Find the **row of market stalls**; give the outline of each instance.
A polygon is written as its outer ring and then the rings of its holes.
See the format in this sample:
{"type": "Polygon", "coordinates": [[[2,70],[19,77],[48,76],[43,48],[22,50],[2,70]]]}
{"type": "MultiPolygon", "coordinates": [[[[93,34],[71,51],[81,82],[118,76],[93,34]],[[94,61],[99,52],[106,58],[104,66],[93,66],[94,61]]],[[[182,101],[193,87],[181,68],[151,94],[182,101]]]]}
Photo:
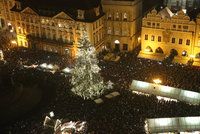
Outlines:
{"type": "Polygon", "coordinates": [[[152,94],[157,96],[161,96],[173,99],[180,101],[183,101],[189,103],[189,104],[198,105],[200,104],[200,93],[187,90],[185,90],[177,88],[166,86],[165,86],[158,84],[150,83],[141,81],[133,80],[131,85],[130,88],[131,90],[148,94],[152,94]]]}
{"type": "Polygon", "coordinates": [[[176,118],[163,118],[147,119],[145,123],[145,129],[147,134],[166,134],[200,134],[200,117],[178,117],[176,118]]]}
{"type": "MultiPolygon", "coordinates": [[[[159,118],[147,119],[145,123],[145,129],[147,134],[200,134],[200,117],[176,117],[172,118],[159,118]]],[[[190,104],[195,105],[199,105],[200,103],[200,93],[182,89],[166,86],[165,86],[158,84],[150,83],[142,81],[133,80],[131,85],[130,88],[133,92],[134,93],[149,95],[156,95],[158,99],[158,97],[164,98],[168,98],[168,100],[183,101],[190,104]]]]}

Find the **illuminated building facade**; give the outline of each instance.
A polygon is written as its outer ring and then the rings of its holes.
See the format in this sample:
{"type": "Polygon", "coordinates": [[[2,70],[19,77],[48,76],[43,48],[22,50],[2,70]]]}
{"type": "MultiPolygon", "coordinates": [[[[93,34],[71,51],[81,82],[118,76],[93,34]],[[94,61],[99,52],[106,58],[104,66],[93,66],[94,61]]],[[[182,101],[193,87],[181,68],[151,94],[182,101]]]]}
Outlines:
{"type": "MultiPolygon", "coordinates": [[[[95,46],[97,50],[100,50],[103,44],[104,33],[103,26],[103,19],[104,15],[101,4],[100,0],[87,1],[75,0],[77,1],[69,0],[60,0],[56,1],[40,0],[15,0],[13,5],[8,7],[4,7],[5,14],[2,16],[5,16],[9,9],[11,9],[12,19],[5,18],[6,21],[11,19],[12,24],[15,28],[17,36],[17,42],[18,46],[28,47],[57,53],[62,54],[68,54],[75,57],[76,48],[78,43],[78,40],[82,33],[80,28],[84,28],[87,30],[88,36],[91,42],[95,46]]],[[[3,6],[10,2],[2,0],[4,1],[3,6]]]]}
{"type": "Polygon", "coordinates": [[[106,46],[113,50],[122,52],[131,51],[138,45],[138,38],[140,35],[141,28],[142,10],[142,0],[104,0],[102,1],[103,5],[103,8],[106,14],[105,17],[105,28],[106,40],[105,42],[106,46]]]}
{"type": "Polygon", "coordinates": [[[196,64],[200,65],[199,63],[200,59],[200,16],[196,16],[196,21],[191,20],[189,16],[187,15],[181,10],[175,14],[174,14],[167,8],[166,8],[158,12],[154,9],[143,18],[142,26],[141,41],[142,46],[141,51],[139,55],[139,57],[149,58],[151,59],[162,60],[167,56],[173,51],[176,51],[177,55],[174,60],[182,63],[186,63],[191,59],[195,60],[194,64],[196,64]]]}

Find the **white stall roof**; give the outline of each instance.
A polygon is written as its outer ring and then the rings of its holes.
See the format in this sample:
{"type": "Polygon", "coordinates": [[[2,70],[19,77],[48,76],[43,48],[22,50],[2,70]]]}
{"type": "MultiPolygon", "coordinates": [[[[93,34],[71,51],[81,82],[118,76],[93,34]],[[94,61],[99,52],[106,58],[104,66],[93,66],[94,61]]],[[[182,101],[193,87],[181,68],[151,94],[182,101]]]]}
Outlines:
{"type": "Polygon", "coordinates": [[[197,133],[198,131],[198,134],[200,133],[200,117],[177,117],[175,118],[161,118],[147,119],[146,122],[146,132],[147,134],[151,134],[170,133],[182,133],[184,134],[186,132],[193,133],[197,133]]]}
{"type": "Polygon", "coordinates": [[[157,84],[150,83],[141,81],[133,80],[131,85],[130,88],[131,90],[141,92],[147,94],[153,94],[153,95],[165,97],[182,101],[192,104],[200,104],[200,93],[190,91],[177,88],[166,86],[161,85],[157,84]]]}

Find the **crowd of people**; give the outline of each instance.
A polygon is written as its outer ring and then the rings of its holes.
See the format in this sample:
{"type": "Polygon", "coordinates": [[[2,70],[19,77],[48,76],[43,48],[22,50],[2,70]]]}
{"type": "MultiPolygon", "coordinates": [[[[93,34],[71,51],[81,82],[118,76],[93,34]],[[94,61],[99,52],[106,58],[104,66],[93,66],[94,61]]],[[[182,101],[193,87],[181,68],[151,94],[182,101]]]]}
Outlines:
{"type": "MultiPolygon", "coordinates": [[[[73,121],[86,121],[88,125],[88,134],[106,134],[108,133],[113,134],[117,133],[122,134],[126,133],[129,134],[141,134],[145,133],[144,125],[147,118],[192,116],[196,116],[200,115],[200,106],[187,104],[183,102],[179,102],[159,100],[155,96],[151,95],[149,96],[136,94],[129,90],[129,86],[133,79],[150,82],[155,78],[159,78],[163,81],[161,84],[199,92],[200,86],[199,87],[200,77],[199,68],[178,64],[164,64],[160,61],[155,61],[137,58],[135,54],[129,53],[120,55],[120,61],[114,62],[105,61],[99,55],[100,59],[99,66],[102,68],[101,73],[105,80],[106,81],[111,80],[114,84],[113,91],[119,91],[120,96],[110,99],[103,98],[105,101],[101,104],[95,104],[94,101],[88,100],[84,100],[71,93],[70,76],[68,75],[62,75],[58,73],[53,74],[48,72],[43,72],[39,70],[31,69],[23,69],[15,68],[14,73],[14,81],[25,84],[30,85],[30,83],[39,83],[39,87],[43,91],[44,95],[40,104],[30,112],[18,118],[7,124],[2,125],[0,131],[13,134],[20,134],[24,133],[31,134],[49,134],[54,131],[43,127],[43,122],[46,115],[52,110],[55,114],[55,118],[60,119],[65,119],[73,121]]],[[[14,58],[16,52],[13,52],[13,55],[10,55],[10,59],[14,58]]],[[[19,59],[21,53],[17,53],[19,59]]],[[[29,54],[23,57],[29,57],[29,54]]],[[[32,60],[31,64],[35,62],[32,60]]],[[[17,58],[13,61],[17,61],[17,58]]]]}

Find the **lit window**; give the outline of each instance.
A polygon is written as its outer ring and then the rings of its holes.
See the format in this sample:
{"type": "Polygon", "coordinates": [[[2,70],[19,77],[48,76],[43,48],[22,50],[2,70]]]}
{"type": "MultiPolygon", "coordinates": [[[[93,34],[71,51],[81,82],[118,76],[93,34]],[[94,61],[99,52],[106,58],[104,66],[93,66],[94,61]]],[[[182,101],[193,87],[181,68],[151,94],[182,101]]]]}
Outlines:
{"type": "Polygon", "coordinates": [[[124,13],[123,18],[124,21],[127,21],[127,13],[124,13]]]}
{"type": "Polygon", "coordinates": [[[128,44],[123,44],[123,50],[126,51],[128,50],[128,44]]]}
{"type": "Polygon", "coordinates": [[[179,40],[179,44],[182,44],[182,41],[184,40],[180,39],[179,40]]]}
{"type": "Polygon", "coordinates": [[[111,20],[112,16],[110,12],[108,15],[108,20],[111,20]]]}
{"type": "Polygon", "coordinates": [[[158,42],[161,42],[161,36],[158,36],[158,42]]]}
{"type": "Polygon", "coordinates": [[[190,40],[188,38],[186,41],[186,45],[190,45],[190,40]]]}
{"type": "Polygon", "coordinates": [[[153,34],[151,37],[151,41],[154,41],[155,40],[155,36],[153,34]]]}
{"type": "Polygon", "coordinates": [[[145,35],[145,40],[148,40],[148,35],[145,35]]]}
{"type": "Polygon", "coordinates": [[[116,16],[116,20],[119,20],[119,13],[117,11],[116,16]]]}
{"type": "Polygon", "coordinates": [[[175,43],[175,38],[172,38],[172,43],[175,43]]]}
{"type": "Polygon", "coordinates": [[[110,34],[111,34],[112,30],[111,31],[111,27],[108,27],[108,29],[107,33],[110,34]]]}

